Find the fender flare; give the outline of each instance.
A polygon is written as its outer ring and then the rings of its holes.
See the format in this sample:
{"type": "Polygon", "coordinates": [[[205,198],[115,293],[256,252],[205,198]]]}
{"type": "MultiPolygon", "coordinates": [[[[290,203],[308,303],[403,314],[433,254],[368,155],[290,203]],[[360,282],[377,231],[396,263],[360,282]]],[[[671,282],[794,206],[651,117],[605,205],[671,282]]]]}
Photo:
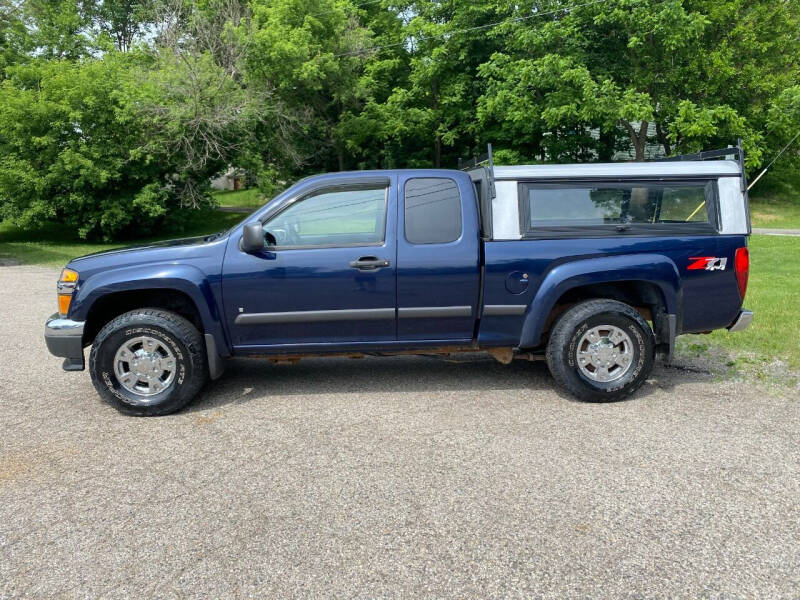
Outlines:
{"type": "Polygon", "coordinates": [[[546,321],[557,301],[563,294],[571,289],[587,285],[620,282],[642,282],[656,285],[661,292],[667,314],[678,315],[681,298],[680,274],[674,262],[664,255],[656,254],[638,254],[634,255],[607,256],[577,260],[560,264],[549,271],[542,281],[534,298],[526,310],[519,347],[524,348],[537,347],[540,343],[546,321]]]}
{"type": "Polygon", "coordinates": [[[127,266],[95,274],[80,285],[73,299],[72,318],[76,320],[86,320],[94,304],[103,297],[112,293],[155,289],[174,290],[186,294],[194,303],[198,310],[204,329],[202,333],[212,335],[216,342],[217,351],[224,356],[230,356],[229,345],[224,331],[220,311],[210,283],[204,272],[193,265],[169,263],[151,263],[153,264],[127,266]]]}

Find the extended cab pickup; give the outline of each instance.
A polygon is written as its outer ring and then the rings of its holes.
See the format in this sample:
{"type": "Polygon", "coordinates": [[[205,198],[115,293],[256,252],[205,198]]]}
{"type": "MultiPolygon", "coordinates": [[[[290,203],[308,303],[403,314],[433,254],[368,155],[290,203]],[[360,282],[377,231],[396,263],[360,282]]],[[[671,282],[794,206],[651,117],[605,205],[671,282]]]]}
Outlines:
{"type": "Polygon", "coordinates": [[[251,355],[286,361],[319,354],[352,356],[485,351],[504,364],[516,359],[546,360],[557,383],[577,397],[591,401],[615,400],[633,393],[649,375],[657,356],[670,357],[678,334],[720,329],[743,330],[753,315],[742,308],[749,268],[747,242],[750,226],[741,150],[730,149],[736,160],[685,160],[641,163],[494,167],[477,166],[469,171],[430,169],[369,171],[319,175],[299,181],[231,230],[215,235],[89,255],[69,262],[58,283],[59,312],[46,321],[45,337],[50,353],[64,358],[65,371],[85,369],[84,348],[91,346],[88,370],[99,394],[127,414],[164,415],[188,404],[208,378],[220,377],[227,357],[251,355]]]}

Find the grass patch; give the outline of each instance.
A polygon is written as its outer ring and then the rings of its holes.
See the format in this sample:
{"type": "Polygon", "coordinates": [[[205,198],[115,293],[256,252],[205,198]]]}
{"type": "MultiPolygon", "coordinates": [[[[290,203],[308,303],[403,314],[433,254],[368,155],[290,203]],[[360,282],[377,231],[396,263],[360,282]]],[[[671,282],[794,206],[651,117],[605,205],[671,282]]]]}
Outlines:
{"type": "Polygon", "coordinates": [[[268,199],[256,188],[233,191],[217,191],[212,194],[217,203],[222,207],[238,207],[257,208],[265,204],[268,199]]]}
{"type": "Polygon", "coordinates": [[[800,290],[800,237],[754,236],[750,238],[751,270],[745,305],[756,313],[753,323],[745,332],[731,333],[724,330],[701,336],[686,336],[682,347],[690,351],[702,351],[714,347],[730,351],[730,366],[761,374],[774,372],[776,360],[782,361],[792,371],[800,371],[800,346],[796,343],[800,332],[800,309],[797,302],[800,290]]]}
{"type": "Polygon", "coordinates": [[[174,221],[181,226],[175,226],[155,236],[150,236],[111,243],[89,242],[82,240],[56,223],[48,223],[35,230],[23,230],[6,222],[0,223],[0,258],[10,259],[23,264],[36,264],[57,267],[62,267],[73,258],[94,252],[179,237],[189,237],[209,234],[230,228],[242,220],[243,215],[210,210],[187,211],[174,221]]]}
{"type": "Polygon", "coordinates": [[[789,229],[800,229],[800,194],[793,203],[772,197],[764,199],[751,200],[751,215],[753,227],[764,228],[789,229]]]}
{"type": "Polygon", "coordinates": [[[768,174],[765,179],[757,183],[750,195],[752,227],[788,229],[800,229],[800,179],[788,176],[788,175],[770,180],[768,174]]]}

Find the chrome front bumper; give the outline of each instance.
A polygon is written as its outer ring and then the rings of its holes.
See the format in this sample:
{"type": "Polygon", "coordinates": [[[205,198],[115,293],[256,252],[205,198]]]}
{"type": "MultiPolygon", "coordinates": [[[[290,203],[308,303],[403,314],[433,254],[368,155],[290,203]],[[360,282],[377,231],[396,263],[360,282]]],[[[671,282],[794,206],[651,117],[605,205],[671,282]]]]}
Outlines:
{"type": "Polygon", "coordinates": [[[84,323],[63,318],[57,312],[47,320],[45,327],[45,341],[49,352],[55,356],[64,357],[63,368],[68,371],[82,371],[85,367],[83,348],[83,337],[84,323]]]}
{"type": "Polygon", "coordinates": [[[744,309],[739,314],[737,318],[727,329],[732,332],[737,332],[742,331],[748,328],[752,321],[754,315],[753,311],[744,309]]]}

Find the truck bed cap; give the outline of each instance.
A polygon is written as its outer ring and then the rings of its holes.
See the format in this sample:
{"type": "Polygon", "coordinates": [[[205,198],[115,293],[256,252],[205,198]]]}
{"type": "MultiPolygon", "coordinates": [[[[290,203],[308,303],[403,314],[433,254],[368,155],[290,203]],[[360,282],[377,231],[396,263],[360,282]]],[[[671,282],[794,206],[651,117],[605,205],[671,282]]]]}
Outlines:
{"type": "Polygon", "coordinates": [[[741,172],[739,164],[731,160],[718,160],[714,161],[652,162],[628,163],[600,163],[553,165],[494,166],[494,179],[552,178],[634,177],[690,176],[739,176],[741,172]]]}

